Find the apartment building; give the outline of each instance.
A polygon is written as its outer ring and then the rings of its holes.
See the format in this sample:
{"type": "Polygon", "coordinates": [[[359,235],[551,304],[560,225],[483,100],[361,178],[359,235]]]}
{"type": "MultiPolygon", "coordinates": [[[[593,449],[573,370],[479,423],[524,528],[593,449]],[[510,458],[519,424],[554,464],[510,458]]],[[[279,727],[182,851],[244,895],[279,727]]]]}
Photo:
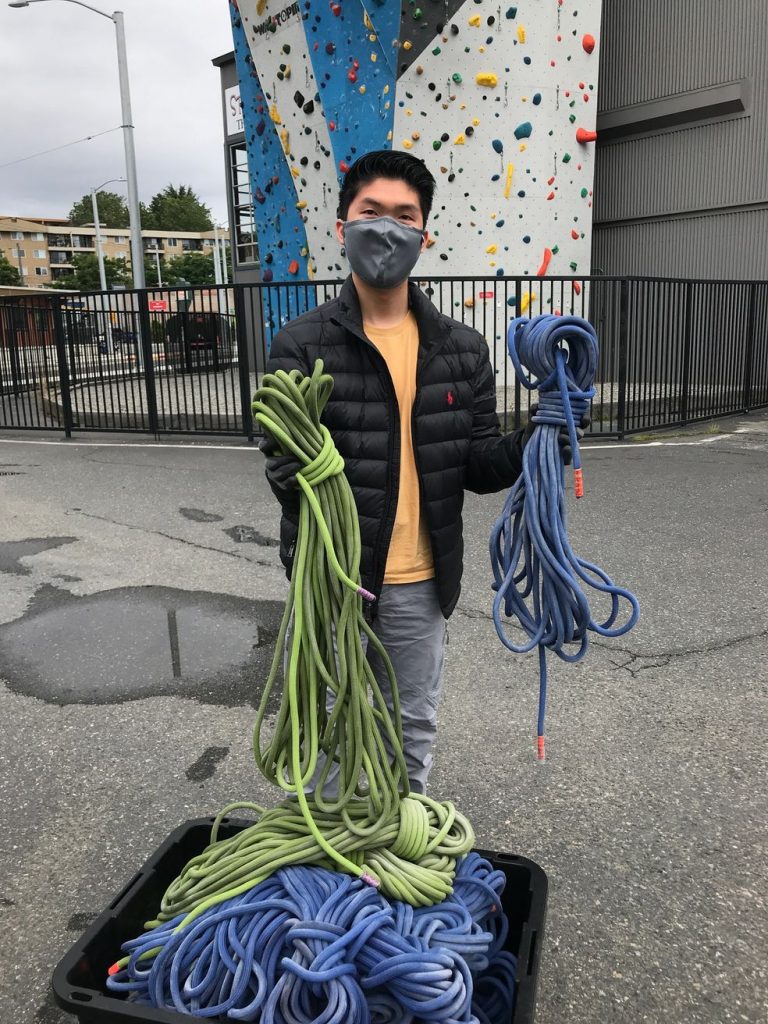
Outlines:
{"type": "MultiPolygon", "coordinates": [[[[74,273],[73,258],[77,255],[87,253],[95,254],[95,228],[91,226],[73,226],[66,219],[0,216],[0,251],[19,272],[24,285],[33,288],[47,288],[51,283],[74,273]]],[[[156,231],[142,231],[145,254],[154,259],[158,253],[162,261],[167,261],[190,252],[213,253],[214,232],[156,231]]],[[[100,232],[105,257],[127,261],[130,259],[130,236],[127,228],[115,229],[101,227],[100,232]]],[[[219,235],[228,245],[228,231],[219,230],[219,235]]]]}

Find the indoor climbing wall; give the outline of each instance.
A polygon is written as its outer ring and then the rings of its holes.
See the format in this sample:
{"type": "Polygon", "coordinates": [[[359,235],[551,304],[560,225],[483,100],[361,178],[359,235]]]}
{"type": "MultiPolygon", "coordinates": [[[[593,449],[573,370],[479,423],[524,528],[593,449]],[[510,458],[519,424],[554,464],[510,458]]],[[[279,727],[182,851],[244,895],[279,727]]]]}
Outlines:
{"type": "MultiPolygon", "coordinates": [[[[338,187],[346,167],[359,155],[374,148],[405,149],[424,160],[439,184],[429,225],[431,244],[418,263],[417,274],[487,277],[588,274],[601,0],[523,0],[508,7],[484,0],[411,0],[407,2],[343,0],[296,0],[233,0],[231,5],[260,248],[267,280],[339,279],[349,272],[334,235],[338,187]]],[[[495,290],[478,284],[477,301],[494,303],[495,290]]],[[[535,286],[516,299],[523,305],[535,294],[535,286]]]]}

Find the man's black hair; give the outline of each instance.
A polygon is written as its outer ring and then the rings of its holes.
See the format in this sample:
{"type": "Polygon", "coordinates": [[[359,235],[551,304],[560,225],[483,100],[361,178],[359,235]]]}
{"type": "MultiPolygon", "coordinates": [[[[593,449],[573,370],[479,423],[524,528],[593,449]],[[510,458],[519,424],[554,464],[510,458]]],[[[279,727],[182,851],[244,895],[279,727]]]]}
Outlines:
{"type": "Polygon", "coordinates": [[[420,206],[425,227],[432,206],[436,183],[434,178],[421,160],[405,152],[393,150],[377,150],[364,154],[355,161],[346,173],[340,190],[337,215],[340,220],[346,220],[350,206],[360,191],[364,184],[378,178],[385,178],[404,181],[418,193],[420,206]]]}

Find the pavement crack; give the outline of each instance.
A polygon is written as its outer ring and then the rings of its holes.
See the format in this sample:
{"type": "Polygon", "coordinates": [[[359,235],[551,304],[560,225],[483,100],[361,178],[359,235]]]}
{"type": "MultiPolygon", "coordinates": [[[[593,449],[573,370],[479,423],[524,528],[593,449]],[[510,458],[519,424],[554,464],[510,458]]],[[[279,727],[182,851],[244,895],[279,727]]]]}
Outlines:
{"type": "Polygon", "coordinates": [[[627,671],[635,678],[641,672],[651,669],[665,667],[677,660],[698,655],[705,655],[715,653],[758,640],[768,638],[768,628],[759,631],[730,638],[714,644],[666,652],[655,655],[644,655],[626,648],[617,647],[612,644],[596,641],[592,641],[593,645],[601,650],[621,653],[628,656],[627,660],[621,663],[609,657],[609,661],[618,669],[623,669],[627,671]]]}
{"type": "Polygon", "coordinates": [[[232,558],[246,561],[252,564],[269,568],[277,568],[276,563],[262,559],[252,558],[243,553],[230,551],[213,546],[203,544],[153,529],[123,522],[108,517],[72,509],[66,513],[75,512],[79,515],[128,529],[137,531],[160,537],[201,550],[212,552],[232,558]]]}

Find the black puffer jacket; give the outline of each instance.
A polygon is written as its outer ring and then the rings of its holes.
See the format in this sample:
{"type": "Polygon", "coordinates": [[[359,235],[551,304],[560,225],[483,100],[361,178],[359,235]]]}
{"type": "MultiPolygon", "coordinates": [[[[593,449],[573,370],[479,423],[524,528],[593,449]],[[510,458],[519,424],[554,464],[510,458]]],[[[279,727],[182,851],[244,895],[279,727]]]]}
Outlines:
{"type": "MultiPolygon", "coordinates": [[[[430,533],[440,605],[446,618],[452,613],[459,596],[463,564],[462,513],[464,488],[483,494],[511,486],[520,471],[521,431],[502,439],[496,414],[495,381],[487,344],[478,332],[440,313],[413,281],[409,283],[409,302],[418,324],[420,338],[412,428],[414,451],[421,487],[422,508],[430,533]]],[[[360,520],[362,547],[361,572],[363,586],[379,595],[398,501],[400,458],[400,421],[394,387],[384,359],[364,334],[358,295],[350,275],[344,283],[338,297],[296,318],[274,336],[267,370],[296,368],[308,374],[319,357],[336,382],[323,419],[345,461],[345,472],[354,493],[360,520]]],[[[296,505],[283,493],[283,518],[281,526],[281,559],[289,570],[296,534],[296,505]]]]}

